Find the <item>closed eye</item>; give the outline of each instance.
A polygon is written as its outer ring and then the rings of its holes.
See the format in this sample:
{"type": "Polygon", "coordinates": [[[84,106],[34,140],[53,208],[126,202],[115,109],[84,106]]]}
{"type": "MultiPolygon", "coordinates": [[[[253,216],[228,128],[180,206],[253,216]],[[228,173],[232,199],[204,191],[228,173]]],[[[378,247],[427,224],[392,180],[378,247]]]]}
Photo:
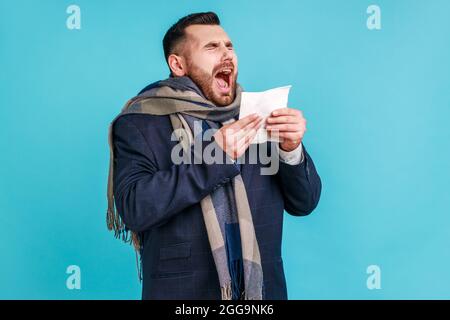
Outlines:
{"type": "Polygon", "coordinates": [[[206,43],[205,48],[209,50],[214,49],[218,47],[219,47],[219,43],[215,42],[211,42],[207,44],[206,43]]]}
{"type": "MultiPolygon", "coordinates": [[[[220,43],[218,42],[209,42],[203,47],[206,48],[208,50],[218,49],[216,48],[220,47],[220,43]]],[[[226,42],[225,45],[227,49],[232,50],[234,49],[233,46],[234,45],[230,42],[226,42]]]]}

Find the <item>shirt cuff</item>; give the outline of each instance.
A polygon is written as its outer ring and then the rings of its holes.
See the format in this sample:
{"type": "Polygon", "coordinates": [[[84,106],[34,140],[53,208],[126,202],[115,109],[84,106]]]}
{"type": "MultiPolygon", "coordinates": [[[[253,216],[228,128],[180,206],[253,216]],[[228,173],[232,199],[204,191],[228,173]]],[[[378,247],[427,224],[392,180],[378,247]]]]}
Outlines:
{"type": "Polygon", "coordinates": [[[296,165],[301,164],[304,160],[304,155],[302,145],[302,143],[295,149],[291,151],[285,151],[280,148],[278,143],[276,143],[281,161],[287,164],[292,165],[296,165]]]}

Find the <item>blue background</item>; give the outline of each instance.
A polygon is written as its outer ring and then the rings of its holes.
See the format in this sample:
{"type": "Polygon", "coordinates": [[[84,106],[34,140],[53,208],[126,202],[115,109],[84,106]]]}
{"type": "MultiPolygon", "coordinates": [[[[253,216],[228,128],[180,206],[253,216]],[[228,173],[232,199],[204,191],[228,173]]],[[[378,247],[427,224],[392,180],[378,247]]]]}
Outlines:
{"type": "Polygon", "coordinates": [[[133,248],[115,239],[105,226],[107,168],[108,164],[107,126],[126,101],[147,84],[168,75],[161,44],[164,31],[180,17],[191,12],[212,10],[217,11],[239,54],[240,82],[248,92],[291,84],[290,106],[302,110],[309,123],[304,142],[315,162],[323,183],[322,200],[315,212],[306,218],[285,217],[283,255],[290,299],[387,299],[450,298],[450,147],[450,40],[450,1],[356,1],[180,1],[37,1],[0,0],[0,255],[0,298],[47,299],[140,299],[133,248]],[[371,31],[366,28],[367,8],[371,3],[381,6],[382,30],[371,31]],[[66,9],[71,3],[81,7],[81,30],[68,30],[66,9]],[[373,264],[381,267],[381,290],[368,290],[366,267],[373,264]],[[66,268],[73,264],[81,267],[81,290],[68,290],[66,268]]]}

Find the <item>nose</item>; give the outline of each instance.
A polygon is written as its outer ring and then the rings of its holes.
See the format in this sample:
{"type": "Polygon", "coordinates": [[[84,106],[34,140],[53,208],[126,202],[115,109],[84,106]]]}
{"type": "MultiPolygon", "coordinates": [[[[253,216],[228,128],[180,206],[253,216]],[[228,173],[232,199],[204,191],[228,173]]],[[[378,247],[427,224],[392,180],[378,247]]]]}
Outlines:
{"type": "Polygon", "coordinates": [[[233,50],[230,50],[226,45],[222,44],[221,46],[222,54],[222,60],[225,61],[229,61],[233,60],[234,55],[233,54],[233,50]]]}

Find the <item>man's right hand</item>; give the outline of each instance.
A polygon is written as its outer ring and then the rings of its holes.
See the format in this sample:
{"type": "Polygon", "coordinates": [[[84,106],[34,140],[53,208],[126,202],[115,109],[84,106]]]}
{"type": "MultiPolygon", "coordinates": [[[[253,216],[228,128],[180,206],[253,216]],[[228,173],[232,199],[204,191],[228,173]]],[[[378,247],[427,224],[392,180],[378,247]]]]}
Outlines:
{"type": "Polygon", "coordinates": [[[234,160],[240,157],[246,150],[256,135],[257,131],[263,123],[263,118],[254,113],[234,122],[223,126],[214,134],[214,138],[218,145],[234,160]]]}

